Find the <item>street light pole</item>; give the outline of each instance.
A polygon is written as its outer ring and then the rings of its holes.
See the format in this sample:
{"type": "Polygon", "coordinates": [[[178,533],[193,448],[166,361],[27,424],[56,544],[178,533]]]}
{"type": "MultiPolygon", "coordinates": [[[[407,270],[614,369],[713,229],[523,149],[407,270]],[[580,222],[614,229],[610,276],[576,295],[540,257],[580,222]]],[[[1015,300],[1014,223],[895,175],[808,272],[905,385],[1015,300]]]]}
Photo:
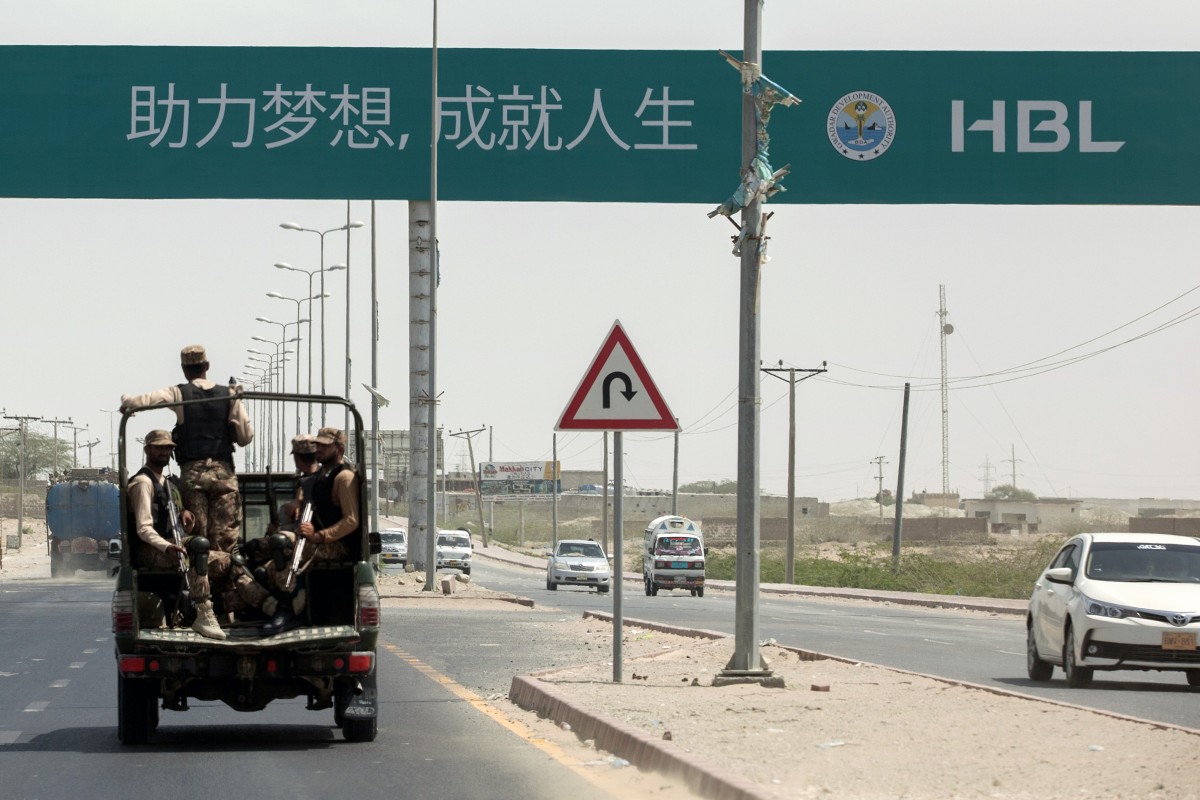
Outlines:
{"type": "MultiPolygon", "coordinates": [[[[103,413],[108,413],[110,416],[110,468],[114,470],[116,469],[115,461],[116,457],[116,444],[114,430],[113,415],[119,412],[119,409],[110,410],[108,409],[98,409],[103,413]]],[[[89,469],[91,466],[91,451],[89,448],[89,469]]]]}
{"type": "MultiPolygon", "coordinates": [[[[275,292],[267,292],[268,297],[287,300],[296,303],[297,322],[302,321],[308,323],[307,393],[312,395],[312,323],[311,319],[313,315],[311,301],[328,295],[312,295],[312,278],[316,272],[310,273],[294,268],[283,262],[274,264],[278,268],[309,274],[309,295],[304,298],[294,298],[275,292]],[[303,301],[309,303],[309,316],[303,320],[300,319],[300,305],[303,301]]],[[[312,430],[312,406],[311,401],[308,405],[308,430],[312,430]]],[[[297,368],[296,390],[299,395],[299,372],[297,368]]],[[[299,429],[299,406],[297,406],[297,429],[299,429]]],[[[330,269],[337,269],[340,265],[333,265],[330,269]]]]}
{"type": "MultiPolygon", "coordinates": [[[[310,232],[318,235],[320,244],[320,266],[321,280],[320,293],[322,297],[321,308],[321,393],[326,394],[325,379],[325,313],[324,296],[325,298],[324,272],[327,271],[324,262],[324,238],[329,233],[339,231],[348,231],[353,228],[362,227],[363,223],[359,220],[336,227],[324,230],[306,228],[292,222],[280,223],[281,228],[303,232],[310,232]]],[[[322,427],[325,422],[325,407],[323,403],[322,408],[322,427]]],[[[345,263],[328,269],[346,268],[345,263]]]]}

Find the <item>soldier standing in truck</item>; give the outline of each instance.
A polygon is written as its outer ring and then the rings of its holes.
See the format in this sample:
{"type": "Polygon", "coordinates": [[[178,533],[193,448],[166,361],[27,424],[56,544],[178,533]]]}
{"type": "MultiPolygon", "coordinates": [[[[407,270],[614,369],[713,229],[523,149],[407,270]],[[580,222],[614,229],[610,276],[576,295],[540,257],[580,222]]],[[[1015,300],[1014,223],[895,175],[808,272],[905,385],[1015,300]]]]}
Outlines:
{"type": "Polygon", "coordinates": [[[173,407],[177,420],[174,436],[181,473],[181,489],[185,507],[195,515],[198,532],[206,536],[217,550],[231,554],[238,543],[241,511],[237,479],[234,473],[233,456],[235,445],[244,447],[252,441],[254,433],[248,416],[233,387],[219,385],[207,379],[209,365],[205,349],[199,345],[188,345],[181,350],[181,366],[186,382],[141,395],[121,397],[122,411],[131,411],[157,404],[205,400],[173,407]]]}

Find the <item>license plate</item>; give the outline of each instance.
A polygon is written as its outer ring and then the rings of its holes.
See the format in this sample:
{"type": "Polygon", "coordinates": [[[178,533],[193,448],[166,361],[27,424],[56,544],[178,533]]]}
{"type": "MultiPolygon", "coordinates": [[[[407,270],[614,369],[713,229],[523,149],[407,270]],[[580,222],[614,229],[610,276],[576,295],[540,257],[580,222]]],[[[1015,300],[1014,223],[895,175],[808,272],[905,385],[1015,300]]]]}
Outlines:
{"type": "Polygon", "coordinates": [[[1162,632],[1162,648],[1165,650],[1191,650],[1193,651],[1197,649],[1197,638],[1195,632],[1162,632]]]}
{"type": "Polygon", "coordinates": [[[675,561],[677,562],[672,562],[672,568],[677,569],[684,569],[688,568],[687,562],[675,561]]]}

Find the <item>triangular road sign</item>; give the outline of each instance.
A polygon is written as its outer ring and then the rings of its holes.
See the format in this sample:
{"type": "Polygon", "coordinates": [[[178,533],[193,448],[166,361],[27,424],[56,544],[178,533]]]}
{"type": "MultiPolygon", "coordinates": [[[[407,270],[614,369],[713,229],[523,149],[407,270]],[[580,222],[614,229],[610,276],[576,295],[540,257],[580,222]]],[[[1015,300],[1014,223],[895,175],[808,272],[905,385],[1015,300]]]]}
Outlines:
{"type": "Polygon", "coordinates": [[[647,430],[678,431],[678,423],[665,402],[621,325],[618,319],[592,361],[562,414],[554,430],[597,430],[604,431],[647,430]]]}

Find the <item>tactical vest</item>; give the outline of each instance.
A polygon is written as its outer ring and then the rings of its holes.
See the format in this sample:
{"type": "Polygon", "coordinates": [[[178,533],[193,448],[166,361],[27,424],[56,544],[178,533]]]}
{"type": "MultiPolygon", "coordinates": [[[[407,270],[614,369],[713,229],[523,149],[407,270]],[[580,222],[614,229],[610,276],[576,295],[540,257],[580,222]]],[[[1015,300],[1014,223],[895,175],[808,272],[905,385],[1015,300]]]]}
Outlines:
{"type": "Polygon", "coordinates": [[[232,466],[234,445],[230,429],[229,417],[232,401],[228,386],[216,385],[206,391],[189,382],[178,385],[184,401],[203,399],[209,401],[181,406],[182,420],[174,429],[173,437],[176,444],[175,456],[179,464],[209,458],[226,462],[232,466]]]}
{"type": "MultiPolygon", "coordinates": [[[[169,542],[173,542],[173,535],[168,507],[168,491],[173,492],[177,510],[182,514],[182,503],[178,490],[169,480],[165,480],[160,484],[155,474],[147,467],[143,467],[133,476],[145,475],[149,479],[152,490],[150,513],[153,527],[160,536],[169,542]]],[[[136,535],[137,523],[132,508],[129,508],[127,529],[134,534],[135,553],[145,552],[147,555],[155,549],[136,535]]],[[[146,563],[144,559],[140,563],[146,563]]]]}
{"type": "MultiPolygon", "coordinates": [[[[315,515],[321,520],[321,527],[327,528],[333,526],[343,518],[343,512],[333,501],[333,489],[336,476],[344,470],[353,470],[344,462],[338,464],[326,474],[319,474],[312,485],[312,498],[315,515]]],[[[361,515],[359,527],[347,535],[346,539],[361,530],[361,515]]]]}

